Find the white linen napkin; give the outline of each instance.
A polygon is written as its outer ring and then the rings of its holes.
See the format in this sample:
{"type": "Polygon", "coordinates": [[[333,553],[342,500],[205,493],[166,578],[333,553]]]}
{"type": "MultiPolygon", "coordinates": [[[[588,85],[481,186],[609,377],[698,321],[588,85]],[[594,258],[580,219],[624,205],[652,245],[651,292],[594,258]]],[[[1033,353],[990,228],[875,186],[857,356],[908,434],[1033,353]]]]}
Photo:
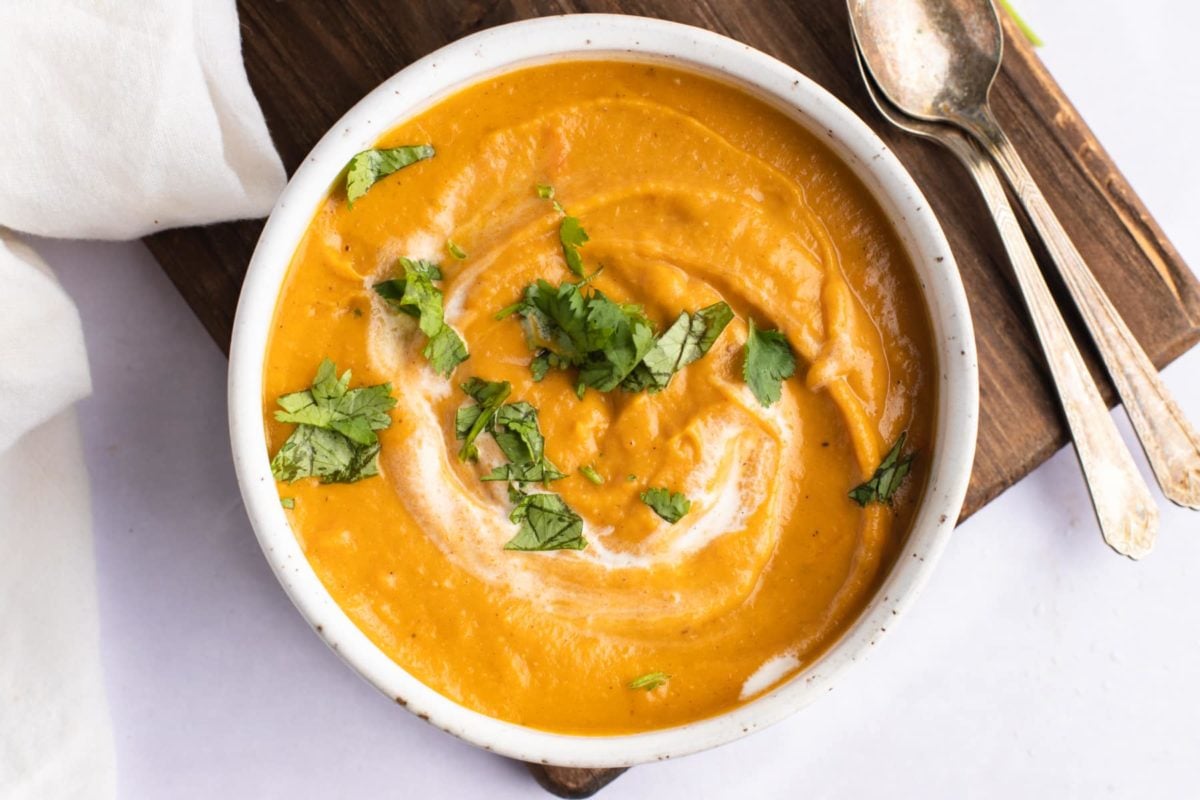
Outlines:
{"type": "Polygon", "coordinates": [[[0,106],[7,120],[0,127],[0,445],[0,608],[7,612],[0,630],[0,797],[10,800],[69,798],[105,799],[116,793],[113,738],[104,696],[87,478],[72,404],[91,390],[78,313],[73,304],[37,257],[2,228],[53,237],[124,239],[175,226],[266,215],[286,177],[245,74],[234,0],[8,0],[0,4],[0,106]]]}

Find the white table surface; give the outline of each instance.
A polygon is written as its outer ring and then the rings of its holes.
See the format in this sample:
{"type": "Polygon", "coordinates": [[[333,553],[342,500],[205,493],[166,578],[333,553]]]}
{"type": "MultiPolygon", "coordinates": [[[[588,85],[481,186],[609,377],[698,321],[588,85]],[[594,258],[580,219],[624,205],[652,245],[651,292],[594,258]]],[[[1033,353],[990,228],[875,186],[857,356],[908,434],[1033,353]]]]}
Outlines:
{"type": "MultiPolygon", "coordinates": [[[[234,483],[225,423],[225,360],[141,244],[39,242],[38,246],[82,309],[96,393],[80,405],[95,514],[104,664],[115,729],[121,798],[537,797],[540,793],[521,766],[470,747],[402,712],[351,672],[310,631],[281,591],[257,548],[234,483]]],[[[896,632],[826,698],[783,724],[716,751],[632,770],[603,792],[604,798],[819,797],[1196,797],[1200,781],[1200,517],[1164,505],[1159,548],[1140,565],[1116,557],[1100,541],[1072,452],[1062,452],[959,529],[924,596],[896,632]]],[[[1017,0],[1017,5],[1046,41],[1043,57],[1191,265],[1200,265],[1200,169],[1194,140],[1200,123],[1200,50],[1193,41],[1200,15],[1195,4],[1171,0],[1017,0]]],[[[1167,381],[1193,420],[1200,420],[1200,348],[1166,370],[1167,381]]]]}

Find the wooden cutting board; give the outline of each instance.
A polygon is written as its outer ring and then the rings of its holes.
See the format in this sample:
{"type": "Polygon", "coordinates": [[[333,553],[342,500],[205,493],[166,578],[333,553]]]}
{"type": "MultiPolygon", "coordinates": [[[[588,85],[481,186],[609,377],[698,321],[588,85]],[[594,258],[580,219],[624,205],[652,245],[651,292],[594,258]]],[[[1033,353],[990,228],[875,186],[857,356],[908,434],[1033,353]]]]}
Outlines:
{"type": "MultiPolygon", "coordinates": [[[[969,295],[978,339],[982,409],[977,456],[963,517],[970,515],[1038,465],[1067,441],[1046,371],[992,223],[973,185],[948,153],[889,128],[875,112],[860,83],[849,36],[844,0],[344,0],[340,2],[239,0],[247,72],[289,174],[321,136],[356,100],[407,64],[456,38],[491,26],[533,16],[577,12],[629,13],[675,20],[721,32],[775,56],[813,78],[859,114],[892,147],[926,193],[949,238],[969,295]]],[[[1200,340],[1200,285],[1022,37],[1007,21],[1006,58],[992,96],[996,111],[1072,238],[1155,363],[1161,367],[1200,340]]],[[[163,232],[145,242],[221,348],[227,350],[239,288],[262,224],[261,220],[163,232]]],[[[620,774],[620,770],[577,770],[530,766],[540,783],[562,796],[586,797],[620,774]]],[[[1088,343],[1085,350],[1097,375],[1101,374],[1088,343]]],[[[1067,321],[1083,331],[1073,309],[1067,321]]]]}

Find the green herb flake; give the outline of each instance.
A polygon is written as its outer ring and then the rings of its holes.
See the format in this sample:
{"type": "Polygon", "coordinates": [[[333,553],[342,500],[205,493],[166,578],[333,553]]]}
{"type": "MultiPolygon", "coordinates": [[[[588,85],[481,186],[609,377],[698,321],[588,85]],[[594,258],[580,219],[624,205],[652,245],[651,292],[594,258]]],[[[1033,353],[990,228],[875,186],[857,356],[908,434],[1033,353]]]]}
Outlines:
{"type": "Polygon", "coordinates": [[[550,200],[554,208],[558,213],[565,214],[565,210],[555,197],[555,190],[553,186],[548,184],[537,184],[536,189],[538,197],[542,199],[550,200]]]}
{"type": "Polygon", "coordinates": [[[443,279],[440,265],[421,259],[400,258],[398,264],[404,271],[404,277],[385,280],[374,285],[375,292],[386,301],[392,309],[417,319],[419,329],[429,338],[422,353],[437,373],[447,378],[469,356],[466,346],[457,332],[444,321],[443,292],[432,283],[443,279]]]}
{"type": "Polygon", "coordinates": [[[482,477],[483,481],[547,482],[567,477],[544,456],[544,438],[539,427],[536,408],[524,401],[506,404],[502,402],[510,395],[511,387],[508,382],[493,382],[474,377],[460,387],[476,401],[475,405],[465,405],[458,410],[455,423],[456,437],[464,442],[458,456],[464,460],[477,460],[476,438],[484,431],[490,433],[509,463],[498,466],[482,477]]]}
{"type": "Polygon", "coordinates": [[[431,158],[436,154],[432,145],[417,145],[383,149],[370,149],[362,151],[353,156],[348,165],[346,175],[346,188],[347,202],[350,207],[368,191],[376,182],[397,171],[420,161],[431,158]]]}
{"type": "Polygon", "coordinates": [[[580,466],[578,471],[588,480],[594,484],[599,485],[604,484],[604,478],[597,472],[593,466],[589,465],[583,465],[585,466],[580,466]]]}
{"type": "Polygon", "coordinates": [[[459,408],[456,414],[455,426],[456,438],[464,441],[458,455],[462,461],[475,460],[477,456],[476,438],[485,430],[489,428],[492,418],[511,391],[511,385],[507,382],[493,382],[473,377],[459,387],[475,401],[475,405],[465,405],[459,408]]]}
{"type": "Polygon", "coordinates": [[[520,526],[515,536],[503,546],[507,550],[530,551],[546,551],[567,549],[582,550],[588,545],[583,535],[583,519],[571,509],[559,495],[551,493],[524,494],[510,489],[510,497],[516,497],[516,505],[510,515],[510,520],[520,526]]]}
{"type": "Polygon", "coordinates": [[[631,474],[627,475],[626,477],[626,481],[629,482],[634,482],[638,479],[636,475],[631,473],[631,474]]]}
{"type": "Polygon", "coordinates": [[[750,318],[743,370],[744,379],[762,406],[768,407],[780,399],[783,380],[791,377],[795,373],[796,361],[786,337],[780,331],[765,331],[757,328],[750,318]]]}
{"type": "Polygon", "coordinates": [[[565,260],[570,271],[581,278],[584,274],[582,257],[578,249],[590,240],[582,226],[579,219],[572,216],[565,216],[560,223],[559,236],[565,260]]]}
{"type": "Polygon", "coordinates": [[[693,313],[683,311],[672,325],[658,338],[635,373],[626,379],[626,388],[636,389],[641,388],[658,391],[666,388],[672,376],[684,367],[705,356],[721,333],[733,318],[733,313],[727,303],[719,302],[693,313]]]}
{"type": "Polygon", "coordinates": [[[449,377],[457,366],[468,358],[469,354],[463,341],[454,329],[444,324],[440,330],[431,338],[424,349],[423,354],[436,373],[445,377],[449,377]]]}
{"type": "Polygon", "coordinates": [[[291,482],[306,477],[316,477],[323,483],[348,483],[378,474],[376,459],[379,449],[377,431],[390,427],[391,419],[388,412],[395,404],[389,384],[349,389],[350,370],[338,377],[334,363],[325,358],[319,366],[310,389],[281,396],[277,402],[282,410],[275,413],[276,421],[297,424],[296,428],[272,459],[271,468],[276,479],[291,482]]]}
{"type": "Polygon", "coordinates": [[[295,508],[295,499],[292,497],[281,497],[280,501],[282,508],[290,510],[295,508]]]}
{"type": "Polygon", "coordinates": [[[663,335],[656,338],[653,326],[638,305],[617,303],[599,291],[588,288],[592,277],[576,282],[565,282],[555,287],[543,279],[527,286],[520,301],[497,314],[498,319],[515,313],[520,316],[528,346],[536,353],[529,367],[535,381],[541,381],[550,369],[578,369],[576,389],[581,398],[588,387],[605,393],[619,387],[630,392],[663,390],[674,373],[706,354],[734,316],[727,303],[719,302],[695,312],[683,312],[663,335]]]}
{"type": "Polygon", "coordinates": [[[531,376],[535,382],[541,382],[550,369],[550,352],[546,350],[540,350],[531,361],[530,366],[531,376]]]}
{"type": "Polygon", "coordinates": [[[1032,29],[1018,13],[1008,0],[999,0],[999,3],[1012,19],[1022,33],[1032,46],[1037,47],[1043,46],[1043,41],[1032,29]]]}
{"type": "Polygon", "coordinates": [[[681,493],[674,493],[666,488],[650,488],[640,494],[641,500],[647,505],[659,516],[670,524],[678,522],[691,508],[691,501],[681,493]]]}
{"type": "Polygon", "coordinates": [[[468,256],[465,250],[452,240],[447,240],[446,246],[450,255],[459,260],[465,260],[468,256]]]}
{"type": "Polygon", "coordinates": [[[860,506],[864,507],[872,503],[890,504],[893,496],[909,473],[915,454],[902,455],[907,437],[907,432],[903,432],[899,437],[891,449],[886,455],[871,478],[850,491],[849,497],[860,506]]]}
{"type": "Polygon", "coordinates": [[[510,463],[497,466],[480,479],[484,481],[504,481],[512,483],[546,483],[564,478],[566,474],[560,471],[547,459],[543,458],[535,462],[510,463]]]}
{"type": "Polygon", "coordinates": [[[666,684],[672,678],[669,674],[660,671],[648,673],[630,681],[627,685],[630,690],[644,690],[648,692],[652,691],[666,684]]]}

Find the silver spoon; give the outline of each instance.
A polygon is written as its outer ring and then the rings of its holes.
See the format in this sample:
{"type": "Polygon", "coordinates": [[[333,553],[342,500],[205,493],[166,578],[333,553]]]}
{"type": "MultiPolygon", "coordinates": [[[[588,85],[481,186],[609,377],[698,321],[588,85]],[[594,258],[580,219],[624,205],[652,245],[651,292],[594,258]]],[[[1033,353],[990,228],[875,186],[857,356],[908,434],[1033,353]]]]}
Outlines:
{"type": "Polygon", "coordinates": [[[959,158],[977,183],[995,221],[1051,371],[1091,496],[1103,537],[1114,550],[1136,560],[1152,550],[1158,527],[1158,510],[1114,424],[1028,246],[996,171],[979,147],[957,128],[908,118],[880,95],[868,73],[856,42],[855,52],[868,92],[878,109],[892,124],[908,132],[943,144],[959,158]]]}
{"type": "Polygon", "coordinates": [[[1087,481],[1105,540],[1118,552],[1137,559],[1151,550],[1158,528],[1158,512],[1147,488],[1124,445],[1029,248],[992,163],[972,140],[955,128],[909,118],[882,97],[867,72],[857,45],[856,54],[868,92],[879,111],[893,124],[910,133],[939,142],[952,151],[967,168],[981,190],[996,223],[1049,364],[1087,481]]]}
{"type": "Polygon", "coordinates": [[[916,119],[955,125],[975,138],[1000,167],[1040,235],[1101,356],[1165,497],[1182,506],[1200,509],[1200,439],[1161,380],[1155,368],[1077,251],[992,113],[987,99],[1002,58],[1003,32],[992,0],[848,0],[852,28],[866,67],[885,97],[901,112],[916,119]]]}

